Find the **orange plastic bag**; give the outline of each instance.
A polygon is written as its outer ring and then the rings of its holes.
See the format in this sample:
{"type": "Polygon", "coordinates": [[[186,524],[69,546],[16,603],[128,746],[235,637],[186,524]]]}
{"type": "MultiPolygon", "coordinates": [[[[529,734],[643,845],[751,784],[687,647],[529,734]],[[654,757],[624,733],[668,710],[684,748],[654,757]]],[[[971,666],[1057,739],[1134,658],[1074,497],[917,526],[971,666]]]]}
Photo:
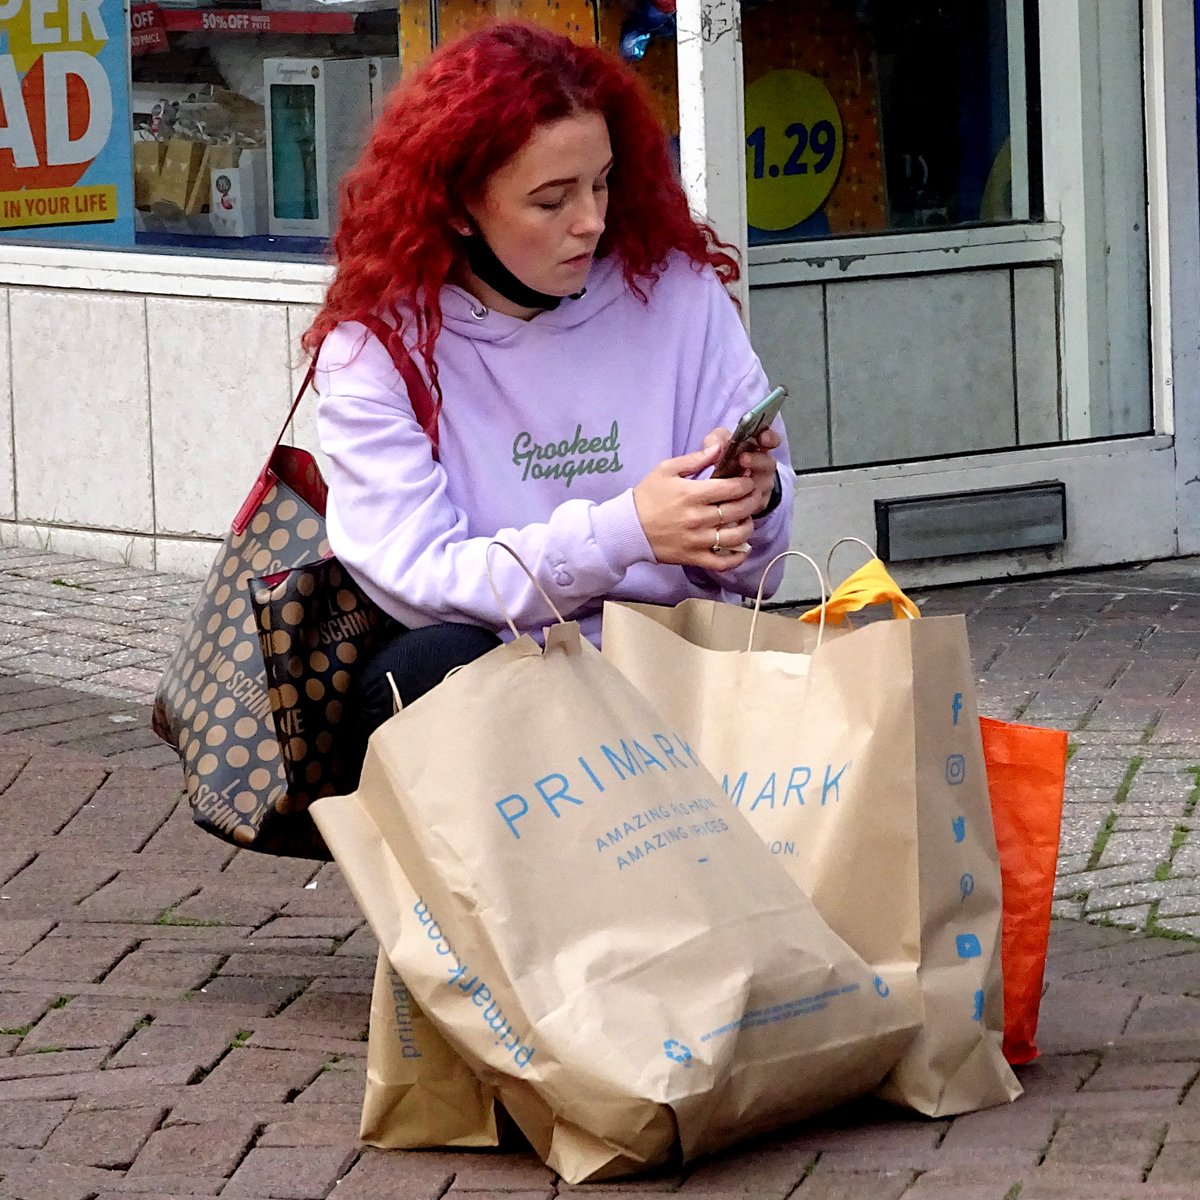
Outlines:
{"type": "Polygon", "coordinates": [[[1064,795],[1068,736],[1062,731],[981,718],[985,762],[1003,884],[1003,923],[1002,956],[1005,1011],[1004,1055],[1010,1064],[1028,1063],[1038,1056],[1035,1038],[1044,978],[1064,795]]]}
{"type": "MultiPolygon", "coordinates": [[[[1062,731],[981,718],[985,763],[1003,886],[1002,963],[1005,1017],[1004,1055],[1011,1065],[1025,1064],[1038,1056],[1035,1038],[1042,994],[1063,809],[1068,736],[1062,731]]],[[[832,592],[825,606],[825,621],[841,625],[849,615],[871,606],[891,603],[895,619],[920,617],[918,607],[901,589],[880,559],[873,557],[832,592]]],[[[822,618],[819,606],[803,614],[800,619],[814,625],[822,618]]]]}

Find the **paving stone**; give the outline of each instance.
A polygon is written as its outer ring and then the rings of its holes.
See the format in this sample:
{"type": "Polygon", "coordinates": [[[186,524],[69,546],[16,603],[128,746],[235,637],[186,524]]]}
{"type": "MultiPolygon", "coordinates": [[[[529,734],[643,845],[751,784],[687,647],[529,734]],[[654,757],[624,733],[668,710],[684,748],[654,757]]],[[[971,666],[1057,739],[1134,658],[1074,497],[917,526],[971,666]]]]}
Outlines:
{"type": "Polygon", "coordinates": [[[134,870],[122,870],[118,875],[82,902],[78,910],[80,917],[107,922],[152,922],[199,889],[199,884],[180,877],[134,870]]]}
{"type": "Polygon", "coordinates": [[[190,949],[160,949],[156,946],[143,945],[126,956],[106,977],[105,983],[113,987],[130,986],[155,991],[173,991],[182,992],[198,989],[210,979],[221,964],[221,955],[200,953],[190,949]]]}
{"type": "Polygon", "coordinates": [[[362,1102],[353,1104],[323,1104],[309,1103],[299,1108],[285,1105],[283,1118],[266,1125],[256,1144],[261,1147],[280,1147],[334,1145],[357,1138],[362,1102]]]}
{"type": "Polygon", "coordinates": [[[197,1068],[207,1071],[215,1065],[242,1031],[236,1022],[216,1020],[210,1016],[202,1020],[196,1018],[190,1027],[163,1024],[157,1021],[137,1032],[110,1061],[110,1067],[150,1067],[178,1064],[186,1067],[189,1073],[197,1068]]]}
{"type": "Polygon", "coordinates": [[[45,1161],[37,1161],[25,1166],[16,1166],[6,1172],[3,1182],[4,1200],[89,1200],[118,1181],[114,1172],[91,1167],[45,1161]]]}
{"type": "Polygon", "coordinates": [[[253,1122],[235,1119],[228,1121],[215,1121],[202,1124],[173,1126],[153,1132],[127,1172],[132,1179],[141,1176],[195,1176],[227,1179],[243,1159],[255,1136],[256,1128],[253,1122]]]}
{"type": "Polygon", "coordinates": [[[23,1037],[25,1030],[34,1026],[59,998],[58,991],[46,992],[40,991],[0,992],[0,1030],[6,1031],[19,1030],[23,1037]]]}
{"type": "Polygon", "coordinates": [[[340,1145],[282,1149],[272,1148],[254,1148],[238,1167],[221,1194],[225,1196],[278,1197],[282,1200],[324,1200],[359,1154],[357,1143],[344,1143],[340,1145]]]}
{"type": "Polygon", "coordinates": [[[108,1168],[128,1168],[152,1133],[157,1129],[167,1112],[165,1108],[128,1108],[117,1110],[72,1113],[57,1127],[45,1147],[46,1153],[66,1162],[108,1168]]]}
{"type": "Polygon", "coordinates": [[[22,1041],[19,1052],[26,1053],[52,1048],[61,1049],[75,1049],[99,1047],[109,1048],[122,1043],[131,1035],[140,1021],[147,1019],[147,1012],[134,1010],[98,1010],[73,1002],[64,1007],[48,1012],[22,1041]]]}
{"type": "Polygon", "coordinates": [[[7,970],[14,979],[29,978],[83,983],[100,981],[135,945],[131,940],[122,938],[78,938],[70,940],[47,938],[16,960],[7,970]]]}
{"type": "Polygon", "coordinates": [[[329,1055],[298,1051],[280,1051],[243,1047],[232,1049],[215,1067],[199,1086],[210,1091],[278,1101],[288,1100],[311,1084],[329,1060],[329,1055]]]}
{"type": "Polygon", "coordinates": [[[794,1195],[793,1200],[873,1200],[898,1200],[907,1193],[915,1174],[910,1171],[900,1171],[836,1173],[818,1171],[806,1178],[794,1195]]]}
{"type": "Polygon", "coordinates": [[[0,1102],[0,1146],[20,1148],[41,1148],[58,1125],[65,1119],[71,1108],[70,1100],[38,1101],[0,1102]]]}
{"type": "Polygon", "coordinates": [[[434,1159],[418,1154],[386,1153],[367,1148],[330,1194],[330,1200],[395,1200],[399,1194],[406,1200],[439,1200],[447,1191],[454,1177],[454,1170],[439,1159],[434,1159]]]}

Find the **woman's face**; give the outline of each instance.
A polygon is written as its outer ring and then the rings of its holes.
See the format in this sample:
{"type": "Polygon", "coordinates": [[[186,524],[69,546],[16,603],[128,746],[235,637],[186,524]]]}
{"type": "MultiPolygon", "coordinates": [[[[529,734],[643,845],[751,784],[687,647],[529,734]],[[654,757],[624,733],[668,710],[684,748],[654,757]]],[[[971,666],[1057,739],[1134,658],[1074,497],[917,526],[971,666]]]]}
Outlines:
{"type": "Polygon", "coordinates": [[[496,256],[518,279],[532,289],[554,296],[567,296],[583,288],[604,226],[608,200],[607,178],[612,164],[612,151],[606,122],[599,113],[582,113],[539,127],[521,150],[490,177],[480,202],[470,208],[471,215],[496,256]]]}

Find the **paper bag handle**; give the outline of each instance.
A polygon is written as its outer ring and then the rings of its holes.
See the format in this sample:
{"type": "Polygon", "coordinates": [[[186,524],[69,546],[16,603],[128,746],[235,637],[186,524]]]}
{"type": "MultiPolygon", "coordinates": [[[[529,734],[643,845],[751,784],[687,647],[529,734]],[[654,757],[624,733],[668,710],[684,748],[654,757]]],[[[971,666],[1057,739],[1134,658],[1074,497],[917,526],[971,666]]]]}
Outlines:
{"type": "Polygon", "coordinates": [[[776,555],[765,567],[761,576],[755,600],[747,647],[747,651],[753,650],[754,638],[763,600],[763,593],[769,572],[776,564],[789,557],[801,558],[813,568],[821,588],[821,604],[819,608],[820,615],[817,645],[819,647],[823,639],[825,624],[824,614],[827,602],[827,590],[826,581],[817,563],[810,557],[802,552],[789,550],[776,555]]]}
{"type": "Polygon", "coordinates": [[[530,570],[519,554],[510,546],[498,540],[494,540],[489,545],[485,554],[485,573],[496,602],[515,638],[521,636],[497,589],[491,570],[491,552],[498,547],[512,556],[531,583],[547,604],[559,623],[566,624],[567,622],[540,582],[530,570]]]}
{"type": "Polygon", "coordinates": [[[866,550],[869,558],[873,560],[878,557],[873,547],[867,541],[852,535],[847,535],[838,539],[829,550],[826,560],[826,578],[829,582],[830,590],[833,591],[832,578],[832,562],[836,552],[842,546],[848,544],[856,544],[866,550]]]}
{"type": "MultiPolygon", "coordinates": [[[[853,573],[834,590],[821,610],[814,608],[801,615],[800,620],[810,624],[822,623],[827,619],[838,625],[843,622],[849,614],[877,604],[891,603],[894,619],[919,619],[920,612],[916,604],[906,595],[887,570],[884,564],[872,551],[870,561],[853,573]]],[[[849,540],[867,546],[858,538],[843,538],[831,548],[829,560],[840,545],[849,540]]]]}

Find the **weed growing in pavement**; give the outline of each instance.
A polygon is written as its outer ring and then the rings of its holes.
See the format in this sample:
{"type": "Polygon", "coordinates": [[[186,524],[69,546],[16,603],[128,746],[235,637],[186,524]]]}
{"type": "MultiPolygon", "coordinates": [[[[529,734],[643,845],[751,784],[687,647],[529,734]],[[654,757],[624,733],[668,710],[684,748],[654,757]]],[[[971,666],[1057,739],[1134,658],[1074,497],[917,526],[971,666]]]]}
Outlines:
{"type": "Polygon", "coordinates": [[[226,923],[218,920],[198,919],[178,915],[173,907],[160,914],[153,923],[160,926],[183,927],[224,927],[226,923]]]}
{"type": "Polygon", "coordinates": [[[240,1030],[230,1042],[230,1049],[243,1047],[251,1036],[251,1031],[245,1030],[240,1030]]]}
{"type": "Polygon", "coordinates": [[[51,1054],[63,1052],[64,1048],[62,1047],[43,1047],[35,1049],[34,1053],[39,1054],[51,1054]]]}
{"type": "Polygon", "coordinates": [[[1089,871],[1095,870],[1103,854],[1105,848],[1115,826],[1117,815],[1115,811],[1111,811],[1108,816],[1104,825],[1098,833],[1089,856],[1085,869],[1089,871]]]}
{"type": "Polygon", "coordinates": [[[322,1065],[321,1070],[323,1072],[347,1069],[341,1066],[344,1056],[338,1054],[334,1054],[322,1065]]]}
{"type": "Polygon", "coordinates": [[[1023,1183],[1019,1181],[1008,1190],[1002,1200],[1017,1200],[1023,1188],[1023,1183]]]}
{"type": "Polygon", "coordinates": [[[1117,815],[1117,809],[1127,798],[1134,779],[1144,762],[1142,756],[1134,756],[1130,760],[1122,781],[1113,799],[1114,807],[1102,828],[1098,833],[1094,843],[1085,869],[1089,871],[1096,869],[1115,826],[1117,815]]]}
{"type": "Polygon", "coordinates": [[[50,1011],[64,1007],[76,997],[73,995],[62,995],[57,998],[50,1007],[50,1011]]]}
{"type": "Polygon", "coordinates": [[[94,592],[98,589],[76,581],[72,581],[59,577],[51,579],[51,584],[63,587],[94,592]]]}
{"type": "Polygon", "coordinates": [[[0,1028],[0,1036],[18,1037],[22,1038],[28,1035],[32,1030],[35,1027],[31,1024],[22,1027],[0,1028]]]}

